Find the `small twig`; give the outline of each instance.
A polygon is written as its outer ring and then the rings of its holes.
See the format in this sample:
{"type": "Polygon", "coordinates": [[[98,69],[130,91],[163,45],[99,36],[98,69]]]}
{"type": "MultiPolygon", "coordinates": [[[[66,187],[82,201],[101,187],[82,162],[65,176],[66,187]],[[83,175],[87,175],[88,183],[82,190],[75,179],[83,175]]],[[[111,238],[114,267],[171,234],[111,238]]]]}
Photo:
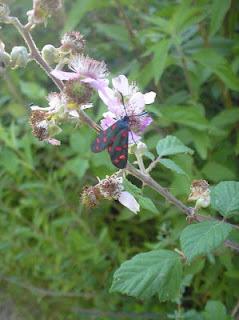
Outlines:
{"type": "Polygon", "coordinates": [[[135,154],[139,168],[142,173],[147,174],[146,170],[142,157],[142,155],[137,152],[137,149],[135,153],[135,154]]]}
{"type": "Polygon", "coordinates": [[[150,173],[160,161],[161,159],[161,157],[159,156],[154,160],[152,161],[146,170],[147,173],[150,173]]]}

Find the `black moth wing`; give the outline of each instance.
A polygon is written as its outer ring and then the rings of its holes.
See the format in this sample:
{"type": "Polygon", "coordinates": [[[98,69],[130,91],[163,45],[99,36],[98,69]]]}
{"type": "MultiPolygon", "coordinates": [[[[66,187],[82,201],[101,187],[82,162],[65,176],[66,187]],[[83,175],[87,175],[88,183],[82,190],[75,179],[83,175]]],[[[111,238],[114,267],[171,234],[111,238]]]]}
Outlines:
{"type": "Polygon", "coordinates": [[[108,147],[108,151],[112,162],[117,168],[122,169],[126,167],[128,159],[128,135],[129,131],[128,127],[125,128],[120,130],[114,138],[112,144],[111,143],[108,147]]]}
{"type": "Polygon", "coordinates": [[[91,146],[91,150],[95,153],[101,152],[102,151],[107,148],[111,143],[112,145],[112,139],[117,136],[117,135],[120,130],[120,129],[116,122],[111,126],[105,130],[101,131],[91,146]]]}

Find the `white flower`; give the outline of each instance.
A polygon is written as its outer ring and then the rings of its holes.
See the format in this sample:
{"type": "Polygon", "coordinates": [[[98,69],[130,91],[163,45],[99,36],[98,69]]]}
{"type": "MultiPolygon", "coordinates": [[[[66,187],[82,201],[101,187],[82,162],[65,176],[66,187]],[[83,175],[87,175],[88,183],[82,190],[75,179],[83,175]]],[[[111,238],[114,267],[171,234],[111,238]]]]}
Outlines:
{"type": "Polygon", "coordinates": [[[101,122],[101,125],[104,130],[113,124],[113,123],[127,115],[129,118],[130,129],[129,136],[129,143],[135,143],[140,139],[140,135],[145,129],[152,121],[152,117],[148,116],[144,109],[146,104],[150,104],[154,102],[156,96],[156,92],[150,92],[143,94],[139,91],[138,87],[133,83],[130,84],[127,78],[123,75],[119,75],[118,77],[112,79],[113,89],[107,87],[100,91],[99,95],[108,108],[108,112],[103,114],[104,118],[101,122]]]}

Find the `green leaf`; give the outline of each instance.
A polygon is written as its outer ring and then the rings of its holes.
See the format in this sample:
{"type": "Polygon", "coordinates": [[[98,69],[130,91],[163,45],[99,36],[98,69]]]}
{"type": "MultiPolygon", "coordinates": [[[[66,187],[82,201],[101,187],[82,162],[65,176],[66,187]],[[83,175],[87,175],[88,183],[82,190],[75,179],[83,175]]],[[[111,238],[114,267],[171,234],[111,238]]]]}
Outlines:
{"type": "Polygon", "coordinates": [[[191,130],[190,128],[190,134],[191,136],[196,150],[199,154],[201,158],[205,160],[207,157],[207,152],[211,144],[209,136],[207,132],[203,132],[196,130],[191,130]]]}
{"type": "Polygon", "coordinates": [[[210,320],[214,319],[221,320],[227,320],[231,319],[227,314],[225,306],[219,301],[209,300],[206,305],[205,310],[203,313],[204,320],[210,320]]]}
{"type": "Polygon", "coordinates": [[[151,199],[142,195],[142,190],[137,187],[128,180],[126,179],[124,179],[123,184],[124,185],[124,189],[133,195],[139,203],[142,208],[150,211],[156,214],[158,213],[158,210],[155,205],[151,199]]]}
{"type": "Polygon", "coordinates": [[[188,153],[192,154],[193,152],[193,150],[184,145],[179,139],[173,136],[168,135],[167,137],[159,141],[156,148],[159,156],[162,157],[166,155],[172,155],[180,153],[188,153]]]}
{"type": "Polygon", "coordinates": [[[140,205],[140,207],[141,207],[146,210],[151,211],[153,213],[157,214],[158,212],[158,210],[153,202],[150,198],[142,196],[137,195],[136,197],[140,205]]]}
{"type": "Polygon", "coordinates": [[[67,17],[64,28],[63,33],[74,30],[75,28],[80,22],[84,15],[93,10],[99,9],[110,5],[110,2],[107,0],[100,0],[102,1],[94,0],[76,0],[72,5],[71,10],[68,12],[67,17]]]}
{"type": "Polygon", "coordinates": [[[16,174],[17,171],[19,167],[19,160],[15,153],[12,151],[6,148],[4,148],[1,153],[0,161],[0,165],[2,165],[6,171],[10,173],[11,174],[16,174]]]}
{"type": "Polygon", "coordinates": [[[219,128],[223,128],[227,127],[232,126],[239,121],[239,108],[232,108],[230,109],[224,110],[216,115],[211,121],[211,124],[219,128]]]}
{"type": "Polygon", "coordinates": [[[213,0],[211,10],[212,13],[211,18],[210,29],[209,34],[211,38],[218,30],[219,30],[221,26],[225,16],[230,7],[231,3],[231,0],[213,0]]]}
{"type": "Polygon", "coordinates": [[[66,164],[63,168],[63,174],[64,176],[68,173],[70,172],[73,173],[80,179],[83,177],[86,172],[86,171],[89,167],[89,162],[90,161],[79,158],[75,158],[75,159],[68,160],[66,164]]]}
{"type": "Polygon", "coordinates": [[[46,94],[47,96],[46,90],[35,82],[28,82],[20,80],[20,88],[22,93],[28,98],[34,101],[45,98],[46,94]]]}
{"type": "Polygon", "coordinates": [[[167,168],[179,174],[187,175],[185,171],[173,161],[170,159],[161,159],[159,163],[166,167],[167,168]]]}
{"type": "Polygon", "coordinates": [[[199,107],[189,106],[179,106],[175,105],[177,106],[167,106],[165,107],[160,110],[163,117],[163,118],[171,123],[175,123],[187,126],[194,129],[203,130],[207,130],[209,126],[208,123],[207,119],[205,117],[202,113],[199,107]]]}
{"type": "Polygon", "coordinates": [[[151,50],[154,54],[154,57],[152,61],[153,66],[153,70],[155,83],[158,83],[165,68],[169,49],[171,44],[171,40],[167,39],[161,39],[158,44],[154,46],[151,50]]]}
{"type": "Polygon", "coordinates": [[[225,84],[228,88],[233,89],[231,90],[239,91],[239,80],[235,73],[232,71],[231,67],[228,63],[218,52],[213,49],[209,48],[205,48],[197,51],[193,55],[194,59],[197,61],[206,68],[217,75],[225,84]]]}
{"type": "Polygon", "coordinates": [[[158,294],[161,301],[176,299],[179,295],[182,275],[182,267],[180,257],[174,252],[167,250],[157,250],[139,254],[131,259],[123,263],[118,270],[114,273],[112,285],[110,291],[113,292],[118,292],[142,299],[148,298],[156,294],[158,294]]]}
{"type": "Polygon", "coordinates": [[[226,182],[221,182],[216,186],[212,188],[211,193],[211,206],[216,210],[220,212],[222,216],[228,217],[234,214],[239,212],[239,182],[233,181],[224,181],[226,182]]]}
{"type": "Polygon", "coordinates": [[[126,29],[121,25],[111,24],[107,24],[99,23],[95,26],[97,30],[97,31],[103,34],[108,38],[113,40],[117,42],[118,45],[123,47],[128,50],[131,50],[132,48],[132,44],[130,41],[128,33],[126,29]]]}
{"type": "Polygon", "coordinates": [[[234,179],[236,178],[236,174],[230,169],[221,164],[214,161],[210,161],[203,167],[202,172],[206,177],[208,180],[212,180],[214,182],[218,182],[222,180],[229,180],[234,179]]]}
{"type": "Polygon", "coordinates": [[[130,193],[132,193],[134,195],[141,195],[142,191],[128,180],[126,179],[124,179],[123,183],[124,189],[130,193]]]}
{"type": "Polygon", "coordinates": [[[187,226],[181,234],[180,239],[181,246],[184,253],[188,260],[191,261],[197,256],[204,255],[209,253],[221,245],[225,241],[229,234],[232,229],[230,225],[220,221],[215,221],[209,220],[211,221],[205,221],[187,226]]]}

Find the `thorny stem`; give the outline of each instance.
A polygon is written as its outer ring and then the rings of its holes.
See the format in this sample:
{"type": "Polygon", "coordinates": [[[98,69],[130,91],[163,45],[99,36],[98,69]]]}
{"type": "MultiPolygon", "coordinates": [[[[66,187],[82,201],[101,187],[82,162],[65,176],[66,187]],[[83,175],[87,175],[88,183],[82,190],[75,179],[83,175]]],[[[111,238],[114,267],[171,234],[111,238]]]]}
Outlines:
{"type": "Polygon", "coordinates": [[[64,86],[63,82],[55,78],[51,73],[52,69],[42,57],[28,29],[29,28],[24,27],[21,23],[17,17],[8,17],[6,21],[6,23],[8,23],[14,25],[23,38],[29,49],[31,56],[32,59],[35,60],[51,79],[55,84],[58,88],[60,90],[62,90],[64,86]]]}
{"type": "MultiPolygon", "coordinates": [[[[140,180],[143,184],[148,186],[160,194],[168,201],[178,208],[180,212],[184,213],[188,217],[193,217],[194,221],[215,220],[213,218],[196,214],[194,214],[194,209],[186,206],[178,199],[170,193],[167,189],[163,187],[158,183],[146,172],[142,172],[136,169],[132,164],[128,163],[126,169],[129,173],[140,180]]],[[[7,23],[13,24],[16,28],[23,38],[29,49],[33,60],[35,60],[52,80],[56,85],[61,92],[64,87],[63,82],[53,77],[51,73],[52,69],[42,57],[28,29],[25,28],[16,17],[9,17],[7,23]]],[[[79,115],[82,121],[83,122],[93,129],[97,131],[101,130],[99,126],[83,111],[79,110],[79,115]]],[[[236,243],[228,240],[224,242],[225,246],[233,249],[239,252],[239,245],[236,243]]],[[[239,226],[231,224],[233,228],[239,229],[239,226]]],[[[187,69],[185,65],[184,65],[186,73],[187,75],[187,69]]],[[[190,90],[192,94],[194,92],[190,90]]]]}

